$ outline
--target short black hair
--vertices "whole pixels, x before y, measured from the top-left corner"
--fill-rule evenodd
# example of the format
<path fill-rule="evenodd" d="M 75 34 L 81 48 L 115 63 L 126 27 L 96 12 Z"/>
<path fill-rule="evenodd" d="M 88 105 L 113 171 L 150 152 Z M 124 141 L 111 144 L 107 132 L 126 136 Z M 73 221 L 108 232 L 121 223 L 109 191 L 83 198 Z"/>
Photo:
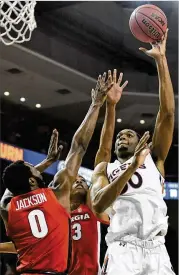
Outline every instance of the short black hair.
<path fill-rule="evenodd" d="M 18 195 L 26 193 L 31 191 L 30 187 L 29 178 L 32 177 L 32 173 L 29 167 L 25 165 L 24 161 L 16 161 L 8 166 L 4 169 L 2 177 L 5 187 L 9 189 L 9 191 L 13 193 L 13 195 Z"/>

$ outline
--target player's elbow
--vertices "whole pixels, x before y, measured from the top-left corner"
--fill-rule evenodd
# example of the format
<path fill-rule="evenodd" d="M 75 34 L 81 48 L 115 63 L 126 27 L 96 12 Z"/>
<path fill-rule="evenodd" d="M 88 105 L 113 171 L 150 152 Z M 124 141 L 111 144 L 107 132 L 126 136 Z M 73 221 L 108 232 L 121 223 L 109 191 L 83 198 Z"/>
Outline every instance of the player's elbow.
<path fill-rule="evenodd" d="M 83 139 L 78 137 L 78 135 L 75 135 L 72 141 L 72 145 L 73 151 L 77 151 L 76 152 L 78 151 L 80 154 L 81 155 L 83 156 L 85 153 L 87 149 L 87 146 L 83 140 Z"/>
<path fill-rule="evenodd" d="M 175 111 L 175 106 L 171 106 L 173 107 L 169 107 L 164 110 L 160 110 L 160 111 L 162 114 L 162 118 L 165 119 L 170 119 L 168 120 L 174 119 Z"/>

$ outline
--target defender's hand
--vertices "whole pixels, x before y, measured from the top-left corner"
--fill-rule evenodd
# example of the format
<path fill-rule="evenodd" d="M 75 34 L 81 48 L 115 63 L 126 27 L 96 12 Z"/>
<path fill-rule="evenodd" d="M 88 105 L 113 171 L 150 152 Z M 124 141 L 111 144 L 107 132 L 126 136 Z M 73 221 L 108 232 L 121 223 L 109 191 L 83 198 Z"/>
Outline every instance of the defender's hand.
<path fill-rule="evenodd" d="M 136 147 L 134 154 L 134 157 L 132 163 L 136 168 L 138 168 L 142 165 L 143 165 L 144 162 L 147 155 L 149 154 L 150 150 L 150 145 L 147 144 L 147 142 L 150 137 L 150 135 L 148 131 L 147 132 L 146 131 L 140 140 L 137 146 Z"/>
<path fill-rule="evenodd" d="M 58 140 L 59 134 L 57 130 L 55 129 L 54 129 L 52 134 L 50 142 L 47 156 L 47 160 L 54 162 L 56 161 L 60 158 L 61 152 L 63 148 L 63 147 L 61 144 L 58 148 Z"/>
<path fill-rule="evenodd" d="M 108 78 L 110 78 L 114 84 L 110 90 L 109 91 L 107 95 L 107 102 L 111 104 L 115 104 L 114 105 L 118 103 L 120 99 L 124 88 L 127 86 L 128 82 L 129 81 L 125 81 L 122 86 L 120 86 L 122 81 L 123 76 L 123 72 L 122 74 L 121 72 L 117 81 L 117 71 L 115 68 L 113 72 L 113 77 L 112 77 L 110 69 L 108 72 Z"/>
<path fill-rule="evenodd" d="M 166 48 L 166 44 L 168 33 L 168 29 L 167 29 L 162 41 L 154 43 L 151 43 L 152 49 L 148 50 L 144 48 L 139 48 L 139 50 L 143 52 L 147 55 L 155 59 L 159 59 L 160 57 L 165 56 Z"/>
<path fill-rule="evenodd" d="M 95 106 L 96 105 L 102 106 L 104 102 L 106 99 L 107 94 L 113 86 L 114 84 L 112 80 L 112 77 L 108 75 L 108 79 L 106 81 L 106 73 L 104 73 L 103 76 L 99 75 L 96 86 L 96 88 L 91 90 L 92 102 Z"/>

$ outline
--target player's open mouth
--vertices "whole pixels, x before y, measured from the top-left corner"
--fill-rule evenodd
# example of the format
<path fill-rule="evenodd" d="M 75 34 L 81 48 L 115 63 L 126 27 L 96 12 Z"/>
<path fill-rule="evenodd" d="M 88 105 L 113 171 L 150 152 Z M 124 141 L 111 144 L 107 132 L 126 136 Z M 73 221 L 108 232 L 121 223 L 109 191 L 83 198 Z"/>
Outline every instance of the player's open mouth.
<path fill-rule="evenodd" d="M 129 144 L 127 143 L 121 143 L 117 146 L 122 146 L 120 145 L 124 146 L 123 145 L 127 146 Z"/>

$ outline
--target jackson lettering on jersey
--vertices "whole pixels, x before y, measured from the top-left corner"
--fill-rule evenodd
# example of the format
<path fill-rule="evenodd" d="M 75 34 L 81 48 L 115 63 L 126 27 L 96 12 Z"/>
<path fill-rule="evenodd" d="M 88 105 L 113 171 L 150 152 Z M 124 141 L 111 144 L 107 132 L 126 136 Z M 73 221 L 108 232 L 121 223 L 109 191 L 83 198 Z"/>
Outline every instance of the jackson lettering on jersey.
<path fill-rule="evenodd" d="M 127 235 L 132 235 L 137 238 L 149 240 L 153 238 L 158 234 L 165 236 L 167 232 L 168 226 L 167 208 L 162 196 L 162 184 L 164 179 L 159 172 L 150 154 L 146 158 L 144 164 L 138 168 L 124 188 L 122 193 L 115 201 L 111 207 L 112 211 L 110 213 L 110 225 L 106 239 L 108 244 Z M 109 183 L 111 183 L 126 170 L 129 165 L 131 164 L 133 157 L 122 164 L 117 160 L 113 163 L 109 163 L 107 167 L 107 174 Z"/>
<path fill-rule="evenodd" d="M 41 193 L 22 199 L 16 201 L 16 211 L 20 210 L 24 208 L 28 208 L 28 207 L 40 204 L 46 201 L 47 201 L 47 199 L 44 193 Z"/>

